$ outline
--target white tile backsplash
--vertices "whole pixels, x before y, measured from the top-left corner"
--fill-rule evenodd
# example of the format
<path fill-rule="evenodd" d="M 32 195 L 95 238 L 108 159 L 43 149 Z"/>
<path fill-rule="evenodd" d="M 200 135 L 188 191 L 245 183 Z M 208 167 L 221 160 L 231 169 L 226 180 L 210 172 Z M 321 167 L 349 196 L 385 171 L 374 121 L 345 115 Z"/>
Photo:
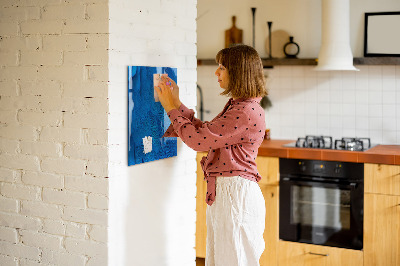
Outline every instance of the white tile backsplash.
<path fill-rule="evenodd" d="M 400 144 L 400 66 L 381 66 L 357 65 L 358 71 L 314 71 L 312 66 L 276 66 L 272 69 L 264 70 L 268 78 L 269 96 L 273 104 L 272 108 L 266 111 L 266 119 L 267 127 L 271 129 L 271 137 L 275 139 L 295 139 L 306 134 L 317 134 L 330 135 L 334 138 L 349 137 L 370 137 L 372 142 L 376 144 Z M 217 115 L 227 101 L 226 97 L 220 96 L 211 100 L 221 91 L 214 77 L 215 66 L 198 66 L 198 82 L 205 92 L 205 98 L 204 107 L 212 112 L 208 114 L 211 119 Z"/>

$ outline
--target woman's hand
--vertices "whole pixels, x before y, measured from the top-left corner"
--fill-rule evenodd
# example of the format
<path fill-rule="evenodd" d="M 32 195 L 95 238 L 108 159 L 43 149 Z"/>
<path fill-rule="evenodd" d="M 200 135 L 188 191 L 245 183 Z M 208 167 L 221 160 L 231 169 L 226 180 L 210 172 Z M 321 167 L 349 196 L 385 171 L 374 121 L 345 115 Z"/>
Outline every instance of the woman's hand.
<path fill-rule="evenodd" d="M 174 80 L 173 80 L 169 77 L 168 76 L 166 77 L 163 76 L 161 80 L 167 84 L 167 82 L 171 82 L 169 83 L 171 84 L 173 89 L 172 92 L 173 100 L 174 104 L 177 109 L 180 107 L 181 103 L 180 99 L 179 98 L 179 88 L 175 82 Z"/>
<path fill-rule="evenodd" d="M 159 99 L 160 102 L 167 113 L 171 110 L 173 109 L 177 109 L 174 103 L 174 98 L 171 88 L 172 90 L 172 86 L 167 86 L 166 82 L 162 81 L 161 80 L 158 87 L 154 87 L 158 95 Z"/>

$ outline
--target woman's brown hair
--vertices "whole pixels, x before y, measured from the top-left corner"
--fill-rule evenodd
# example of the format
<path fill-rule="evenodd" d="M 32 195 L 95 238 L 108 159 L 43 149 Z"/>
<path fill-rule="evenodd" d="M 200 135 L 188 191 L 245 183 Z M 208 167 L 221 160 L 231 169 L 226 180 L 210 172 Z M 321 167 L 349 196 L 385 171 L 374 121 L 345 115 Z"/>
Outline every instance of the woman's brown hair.
<path fill-rule="evenodd" d="M 267 94 L 263 72 L 263 67 L 261 59 L 255 49 L 246 45 L 236 45 L 219 51 L 216 56 L 216 62 L 227 69 L 229 76 L 229 81 L 228 88 L 224 90 L 221 94 L 236 98 L 244 98 L 263 97 Z"/>

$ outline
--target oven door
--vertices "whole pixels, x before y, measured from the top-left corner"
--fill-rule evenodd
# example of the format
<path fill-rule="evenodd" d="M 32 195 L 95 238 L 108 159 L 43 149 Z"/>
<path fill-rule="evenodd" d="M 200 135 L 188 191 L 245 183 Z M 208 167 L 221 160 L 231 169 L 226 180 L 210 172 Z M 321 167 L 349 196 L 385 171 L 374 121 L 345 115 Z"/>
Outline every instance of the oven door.
<path fill-rule="evenodd" d="M 279 231 L 280 239 L 290 241 L 362 250 L 363 245 L 363 182 L 354 183 L 322 180 L 316 180 L 312 178 L 289 178 L 281 177 L 280 186 L 280 227 Z"/>

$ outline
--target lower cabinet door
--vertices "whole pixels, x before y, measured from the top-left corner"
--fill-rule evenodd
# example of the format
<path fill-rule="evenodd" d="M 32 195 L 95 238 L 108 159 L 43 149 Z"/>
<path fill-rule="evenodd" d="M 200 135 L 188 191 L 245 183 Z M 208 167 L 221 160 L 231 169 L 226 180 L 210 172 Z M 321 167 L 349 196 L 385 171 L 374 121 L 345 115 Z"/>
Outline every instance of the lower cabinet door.
<path fill-rule="evenodd" d="M 339 248 L 315 245 L 283 241 L 279 241 L 278 265 L 281 266 L 359 266 L 363 265 L 363 253 L 362 251 Z"/>
<path fill-rule="evenodd" d="M 265 249 L 260 259 L 260 266 L 277 266 L 278 239 L 279 240 L 278 230 L 279 226 L 278 214 L 279 186 L 273 186 L 263 185 L 259 184 L 264 197 L 266 206 L 265 230 L 264 231 Z"/>
<path fill-rule="evenodd" d="M 400 196 L 373 194 L 366 193 L 364 197 L 364 254 L 365 266 L 396 266 L 400 265 Z"/>

